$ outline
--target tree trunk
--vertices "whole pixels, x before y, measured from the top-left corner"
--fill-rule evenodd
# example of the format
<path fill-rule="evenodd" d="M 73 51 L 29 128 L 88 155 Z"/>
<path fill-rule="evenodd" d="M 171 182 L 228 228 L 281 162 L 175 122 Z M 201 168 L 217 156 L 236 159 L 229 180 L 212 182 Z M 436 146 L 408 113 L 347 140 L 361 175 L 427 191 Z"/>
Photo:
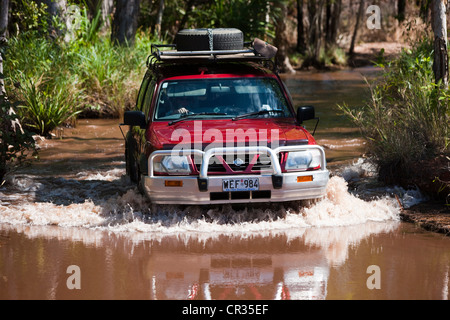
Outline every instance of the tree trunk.
<path fill-rule="evenodd" d="M 4 46 L 6 44 L 7 40 L 8 19 L 9 5 L 9 0 L 0 0 L 0 48 Z M 0 78 L 0 96 L 2 96 L 6 95 L 3 76 L 2 75 Z M 3 59 L 2 54 L 1 52 L 4 50 L 0 50 L 0 73 L 3 75 Z"/>
<path fill-rule="evenodd" d="M 164 0 L 159 0 L 159 7 L 156 22 L 155 27 L 155 31 L 159 40 L 161 40 L 162 36 L 161 31 L 162 20 L 165 7 L 165 3 Z"/>
<path fill-rule="evenodd" d="M 116 0 L 115 3 L 116 5 L 114 17 L 112 23 L 112 28 L 111 39 L 112 43 L 122 45 L 126 44 L 132 46 L 134 43 L 137 27 L 139 10 L 140 0 Z"/>
<path fill-rule="evenodd" d="M 105 29 L 109 29 L 111 26 L 111 14 L 113 13 L 114 5 L 114 0 L 86 0 L 86 4 L 88 8 L 88 17 L 92 20 L 96 15 L 98 10 L 102 11 L 101 12 L 102 24 L 102 28 Z"/>
<path fill-rule="evenodd" d="M 313 64 L 321 68 L 320 63 L 320 53 L 322 46 L 322 29 L 323 21 L 322 23 L 324 4 L 325 0 L 320 0 L 318 3 L 316 10 L 315 15 L 310 25 L 314 25 L 314 37 L 315 41 L 313 44 L 314 51 L 313 52 Z"/>
<path fill-rule="evenodd" d="M 0 48 L 6 44 L 7 38 L 8 17 L 9 7 L 9 0 L 0 0 Z M 6 163 L 7 161 L 5 156 L 7 153 L 8 144 L 2 141 L 1 140 L 0 147 L 0 186 L 2 185 L 4 176 L 6 175 Z M 6 97 L 6 92 L 4 84 L 3 73 L 3 63 L 2 50 L 0 50 L 0 72 L 2 75 L 0 78 L 0 101 L 3 102 Z M 2 124 L 0 127 L 0 132 L 3 136 L 4 132 L 7 132 L 9 124 L 4 120 L 6 118 L 4 113 L 2 113 L 6 111 L 1 105 L 0 110 L 0 124 Z"/>
<path fill-rule="evenodd" d="M 305 36 L 304 32 L 303 13 L 303 7 L 304 1 L 302 0 L 297 0 L 297 51 L 300 53 L 304 53 L 306 50 Z"/>
<path fill-rule="evenodd" d="M 5 40 L 7 37 L 8 21 L 9 1 L 10 0 L 0 0 L 0 40 Z"/>
<path fill-rule="evenodd" d="M 65 0 L 40 0 L 40 2 L 42 2 L 47 5 L 47 11 L 49 14 L 49 22 L 48 20 L 49 32 L 50 36 L 55 38 L 56 37 L 60 35 L 63 31 L 58 28 L 58 26 L 53 25 L 53 18 L 57 18 L 61 20 L 61 22 L 64 18 L 65 13 L 67 8 L 67 1 Z"/>
<path fill-rule="evenodd" d="M 447 30 L 446 11 L 445 0 L 432 0 L 432 26 L 434 34 L 434 56 L 433 69 L 435 77 L 436 85 L 440 80 L 443 88 L 448 88 L 449 67 L 448 62 L 447 39 Z"/>
<path fill-rule="evenodd" d="M 329 29 L 326 35 L 326 42 L 327 46 L 331 46 L 336 45 L 337 41 L 337 36 L 340 23 L 340 17 L 342 9 L 342 0 L 334 0 L 334 2 L 331 11 L 331 15 L 329 23 Z"/>
<path fill-rule="evenodd" d="M 349 50 L 349 54 L 351 57 L 354 53 L 354 49 L 358 31 L 360 23 L 360 22 L 362 19 L 363 14 L 364 10 L 364 0 L 360 0 L 360 2 L 357 16 L 356 21 L 355 27 L 352 38 L 351 45 Z"/>
<path fill-rule="evenodd" d="M 111 26 L 111 14 L 113 13 L 114 5 L 114 0 L 101 0 L 101 9 L 103 25 L 103 28 L 108 28 L 108 30 Z"/>
<path fill-rule="evenodd" d="M 309 45 L 314 45 L 314 44 L 316 40 L 316 25 L 314 22 L 316 15 L 317 10 L 316 5 L 316 1 L 314 0 L 308 0 L 307 2 L 308 14 L 309 24 L 308 41 Z"/>
<path fill-rule="evenodd" d="M 62 17 L 65 11 L 67 4 L 66 0 L 44 0 L 43 2 L 47 5 L 47 9 L 50 15 L 53 16 L 57 16 Z"/>
<path fill-rule="evenodd" d="M 178 28 L 178 31 L 180 31 L 185 28 L 185 26 L 188 20 L 188 18 L 193 9 L 193 8 L 195 1 L 196 0 L 189 0 L 186 2 L 185 13 L 182 18 Z"/>
<path fill-rule="evenodd" d="M 276 57 L 278 64 L 279 62 L 280 72 L 295 73 L 294 69 L 290 63 L 288 55 L 288 50 L 287 31 L 285 17 L 287 17 L 287 7 L 285 3 L 281 2 L 276 5 L 280 8 L 280 14 L 277 20 L 275 41 L 275 45 L 278 49 Z"/>
<path fill-rule="evenodd" d="M 264 29 L 265 30 L 264 37 L 264 41 L 268 42 L 269 40 L 268 33 L 269 29 L 270 17 L 270 7 L 271 5 L 269 1 L 267 1 L 266 4 L 266 10 L 265 14 Z"/>
<path fill-rule="evenodd" d="M 398 0 L 397 7 L 397 19 L 399 22 L 403 22 L 405 20 L 406 6 L 406 0 Z"/>
<path fill-rule="evenodd" d="M 331 30 L 331 13 L 333 4 L 331 3 L 335 1 L 333 0 L 326 0 L 325 9 L 325 17 L 323 27 L 325 38 L 325 44 L 327 45 Z"/>

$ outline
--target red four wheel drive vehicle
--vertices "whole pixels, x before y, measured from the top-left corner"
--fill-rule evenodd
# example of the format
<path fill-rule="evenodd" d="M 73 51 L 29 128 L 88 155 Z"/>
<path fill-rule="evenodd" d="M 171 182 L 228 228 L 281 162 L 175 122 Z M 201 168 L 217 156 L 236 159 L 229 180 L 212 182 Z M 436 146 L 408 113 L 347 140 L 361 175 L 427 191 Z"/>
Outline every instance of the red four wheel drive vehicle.
<path fill-rule="evenodd" d="M 289 201 L 321 198 L 324 194 L 329 177 L 323 148 L 317 145 L 313 137 L 302 125 L 303 121 L 315 119 L 314 107 L 299 107 L 296 114 L 287 90 L 276 71 L 272 59 L 277 49 L 257 39 L 250 44 L 244 43 L 241 30 L 228 29 L 198 29 L 182 30 L 177 36 L 175 45 L 153 45 L 148 65 L 137 99 L 136 110 L 124 112 L 124 125 L 129 125 L 130 129 L 126 136 L 125 152 L 127 173 L 152 202 L 158 204 L 206 204 Z"/>

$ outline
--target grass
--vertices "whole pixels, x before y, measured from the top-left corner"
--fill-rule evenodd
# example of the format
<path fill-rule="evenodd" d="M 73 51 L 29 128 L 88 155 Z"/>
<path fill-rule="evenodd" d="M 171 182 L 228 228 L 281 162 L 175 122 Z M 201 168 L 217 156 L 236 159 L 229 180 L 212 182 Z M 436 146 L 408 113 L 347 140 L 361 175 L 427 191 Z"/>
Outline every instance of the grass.
<path fill-rule="evenodd" d="M 43 136 L 48 136 L 51 131 L 69 121 L 74 119 L 81 111 L 79 107 L 79 98 L 80 92 L 76 91 L 69 84 L 59 81 L 57 86 L 53 87 L 45 83 L 41 78 L 35 83 L 32 78 L 22 82 L 19 92 L 21 100 L 18 109 L 18 114 L 22 120 L 22 123 L 33 131 Z"/>
<path fill-rule="evenodd" d="M 403 51 L 399 58 L 386 65 L 381 65 L 384 69 L 383 76 L 375 82 L 370 84 L 371 98 L 362 108 L 353 109 L 345 105 L 338 106 L 360 129 L 362 134 L 367 140 L 368 152 L 378 168 L 380 179 L 392 184 L 412 177 L 417 173 L 411 168 L 415 168 L 418 162 L 435 158 L 440 155 L 449 155 L 450 125 L 449 91 L 441 88 L 440 84 L 435 84 L 432 68 L 433 62 L 433 49 L 431 40 L 424 40 L 415 44 L 412 49 Z"/>
<path fill-rule="evenodd" d="M 21 31 L 8 39 L 7 46 L 0 47 L 4 59 L 3 72 L 0 77 L 4 79 L 8 99 L 0 98 L 0 186 L 2 185 L 4 176 L 25 160 L 29 150 L 34 150 L 34 134 L 48 136 L 56 127 L 75 123 L 76 118 L 85 115 L 120 117 L 124 110 L 134 105 L 138 89 L 146 68 L 145 64 L 154 38 L 147 33 L 138 32 L 134 47 L 113 46 L 110 41 L 110 34 L 101 31 L 100 14 L 90 21 L 84 8 L 80 28 L 72 34 L 57 38 L 49 38 L 43 30 L 48 29 L 39 22 L 47 20 L 39 18 L 46 12 L 43 8 L 36 15 L 28 14 L 23 18 L 28 19 Z M 22 5 L 36 13 L 36 9 L 31 2 L 22 1 Z"/>
<path fill-rule="evenodd" d="M 90 21 L 85 13 L 80 29 L 69 38 L 50 39 L 35 30 L 21 32 L 19 35 L 11 38 L 5 53 L 4 71 L 8 94 L 12 100 L 21 102 L 18 111 L 24 125 L 36 133 L 46 135 L 57 127 L 71 122 L 77 117 L 83 116 L 120 117 L 125 110 L 133 107 L 138 89 L 145 70 L 145 64 L 150 51 L 151 44 L 154 40 L 148 33 L 138 32 L 134 47 L 111 45 L 110 34 L 102 32 L 97 17 Z"/>

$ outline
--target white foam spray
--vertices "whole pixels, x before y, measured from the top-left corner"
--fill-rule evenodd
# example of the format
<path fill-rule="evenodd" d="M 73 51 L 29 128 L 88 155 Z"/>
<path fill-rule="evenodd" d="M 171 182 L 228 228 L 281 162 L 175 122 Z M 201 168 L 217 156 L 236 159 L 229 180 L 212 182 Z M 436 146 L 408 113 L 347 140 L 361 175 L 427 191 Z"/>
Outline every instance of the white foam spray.
<path fill-rule="evenodd" d="M 353 225 L 373 221 L 399 220 L 400 208 L 395 198 L 385 196 L 374 200 L 365 201 L 348 192 L 348 186 L 344 178 L 336 176 L 330 179 L 325 198 L 310 206 L 302 206 L 303 203 L 275 204 L 267 208 L 249 205 L 241 209 L 235 209 L 228 205 L 212 207 L 191 206 L 183 207 L 168 205 L 153 205 L 132 186 L 121 170 L 97 172 L 74 179 L 55 178 L 51 179 L 16 178 L 17 183 L 15 193 L 10 194 L 14 201 L 0 201 L 0 223 L 47 226 L 74 227 L 105 230 L 113 232 L 130 233 L 144 233 L 150 235 L 171 235 L 183 233 L 201 233 L 205 234 L 228 233 L 246 233 L 273 232 L 295 228 L 324 227 Z M 17 193 L 24 195 L 21 201 L 17 201 Z"/>

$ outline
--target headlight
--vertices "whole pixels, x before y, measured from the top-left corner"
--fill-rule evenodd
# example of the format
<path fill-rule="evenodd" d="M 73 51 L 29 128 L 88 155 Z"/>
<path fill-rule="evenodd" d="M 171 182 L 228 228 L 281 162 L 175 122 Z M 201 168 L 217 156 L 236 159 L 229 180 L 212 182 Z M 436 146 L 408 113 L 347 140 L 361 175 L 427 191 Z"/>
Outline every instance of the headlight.
<path fill-rule="evenodd" d="M 165 173 L 172 175 L 187 175 L 191 173 L 190 162 L 187 156 L 163 156 L 165 157 L 156 158 L 154 164 L 154 172 Z"/>
<path fill-rule="evenodd" d="M 287 158 L 286 162 L 285 169 L 289 171 L 294 170 L 305 170 L 320 167 L 321 163 L 321 154 L 319 150 L 311 150 L 307 151 L 303 151 L 289 152 Z"/>

